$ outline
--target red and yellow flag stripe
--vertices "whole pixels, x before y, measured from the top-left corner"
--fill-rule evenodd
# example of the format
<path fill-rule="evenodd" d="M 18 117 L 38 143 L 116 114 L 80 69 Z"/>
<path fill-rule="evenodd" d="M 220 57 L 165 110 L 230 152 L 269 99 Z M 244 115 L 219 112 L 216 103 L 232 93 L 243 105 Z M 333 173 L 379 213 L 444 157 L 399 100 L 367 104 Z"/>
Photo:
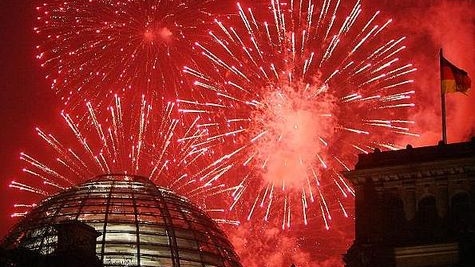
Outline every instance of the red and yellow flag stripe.
<path fill-rule="evenodd" d="M 440 61 L 441 75 L 441 87 L 442 93 L 450 93 L 459 92 L 466 93 L 471 87 L 471 81 L 469 77 L 467 72 L 457 67 L 450 62 L 441 55 Z"/>

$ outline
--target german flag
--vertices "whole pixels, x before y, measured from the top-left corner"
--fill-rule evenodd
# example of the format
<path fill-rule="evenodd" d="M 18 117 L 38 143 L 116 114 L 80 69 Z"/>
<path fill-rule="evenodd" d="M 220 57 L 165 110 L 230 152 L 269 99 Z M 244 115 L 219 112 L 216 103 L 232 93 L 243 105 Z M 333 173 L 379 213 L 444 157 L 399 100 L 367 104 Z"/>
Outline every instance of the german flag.
<path fill-rule="evenodd" d="M 471 87 L 471 80 L 469 77 L 467 72 L 457 67 L 446 59 L 445 59 L 441 53 L 440 58 L 441 85 L 442 93 L 451 93 L 460 92 L 465 94 Z"/>

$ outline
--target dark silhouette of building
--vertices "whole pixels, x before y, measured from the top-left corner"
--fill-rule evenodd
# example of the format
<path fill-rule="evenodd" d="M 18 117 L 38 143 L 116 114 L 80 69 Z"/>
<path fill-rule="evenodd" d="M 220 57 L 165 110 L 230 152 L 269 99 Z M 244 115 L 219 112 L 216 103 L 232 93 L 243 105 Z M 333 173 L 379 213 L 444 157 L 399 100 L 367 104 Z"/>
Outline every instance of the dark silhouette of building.
<path fill-rule="evenodd" d="M 9 249 L 0 248 L 0 266 L 4 267 L 30 267 L 34 266 L 43 267 L 81 267 L 85 266 L 92 267 L 101 267 L 103 266 L 96 254 L 96 238 L 101 235 L 92 227 L 78 221 L 65 221 L 51 226 L 56 232 L 57 241 L 55 249 L 49 253 L 42 253 L 31 248 L 19 247 L 13 247 Z"/>
<path fill-rule="evenodd" d="M 416 148 L 409 146 L 404 150 L 383 152 L 377 150 L 373 153 L 359 156 L 359 160 L 354 170 L 345 174 L 354 186 L 356 193 L 356 210 L 355 241 L 344 257 L 346 267 L 381 266 L 387 267 L 396 266 L 418 267 L 427 266 L 475 266 L 475 139 L 469 142 L 453 144 L 440 144 L 436 146 Z"/>
<path fill-rule="evenodd" d="M 158 187 L 145 177 L 122 175 L 103 175 L 73 187 L 44 200 L 13 228 L 1 245 L 0 263 L 4 261 L 4 266 L 52 267 L 69 266 L 106 266 L 148 266 L 191 267 L 195 266 L 224 267 L 241 267 L 238 257 L 226 236 L 211 218 L 187 200 L 168 190 Z M 86 258 L 96 259 L 97 254 L 97 262 L 85 263 Z M 60 265 L 52 265 L 51 258 Z M 23 262 L 27 258 L 34 261 Z"/>

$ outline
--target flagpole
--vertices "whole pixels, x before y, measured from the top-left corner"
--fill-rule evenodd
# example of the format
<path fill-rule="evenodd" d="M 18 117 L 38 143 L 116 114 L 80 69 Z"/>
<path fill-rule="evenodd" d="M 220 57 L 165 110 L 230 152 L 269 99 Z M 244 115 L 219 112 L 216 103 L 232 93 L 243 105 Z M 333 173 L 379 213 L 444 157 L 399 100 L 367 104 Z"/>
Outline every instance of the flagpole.
<path fill-rule="evenodd" d="M 439 56 L 440 62 L 439 66 L 440 70 L 440 82 L 441 92 L 441 96 L 442 124 L 442 140 L 444 144 L 447 144 L 446 116 L 446 109 L 445 92 L 443 91 L 442 82 L 442 63 L 441 65 L 443 54 L 442 49 L 441 47 Z"/>

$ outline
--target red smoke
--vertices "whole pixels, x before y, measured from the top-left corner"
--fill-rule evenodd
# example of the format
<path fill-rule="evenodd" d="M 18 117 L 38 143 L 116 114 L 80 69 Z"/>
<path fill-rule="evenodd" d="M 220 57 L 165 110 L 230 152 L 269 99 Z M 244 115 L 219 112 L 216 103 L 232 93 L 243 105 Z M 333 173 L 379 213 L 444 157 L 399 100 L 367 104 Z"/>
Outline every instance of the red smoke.
<path fill-rule="evenodd" d="M 336 125 L 336 119 L 331 116 L 338 107 L 336 103 L 336 98 L 328 94 L 317 101 L 300 92 L 296 92 L 292 87 L 282 85 L 282 92 L 271 89 L 265 92 L 263 99 L 265 106 L 253 112 L 252 121 L 259 122 L 252 124 L 257 134 L 265 129 L 265 136 L 253 143 L 253 148 L 256 152 L 257 161 L 254 168 L 262 172 L 263 179 L 269 183 L 297 190 L 300 197 L 302 185 L 307 184 L 308 171 L 316 161 L 315 154 L 325 153 L 325 146 L 319 139 L 329 140 L 333 136 Z M 306 87 L 303 82 L 301 88 Z"/>
<path fill-rule="evenodd" d="M 342 266 L 341 256 L 351 244 L 353 237 L 350 233 L 352 228 L 352 220 L 345 220 L 348 221 L 345 227 L 335 228 L 332 227 L 330 231 L 324 230 L 315 230 L 314 228 L 304 227 L 283 231 L 279 225 L 273 225 L 269 223 L 259 225 L 258 221 L 246 222 L 236 228 L 230 228 L 226 231 L 237 252 L 240 256 L 243 266 L 248 267 L 283 266 L 290 266 L 292 263 L 299 267 L 319 267 Z"/>
<path fill-rule="evenodd" d="M 416 92 L 416 113 L 410 118 L 416 122 L 416 131 L 422 135 L 415 144 L 412 138 L 413 146 L 435 145 L 441 138 L 441 111 L 439 61 L 439 49 L 443 48 L 444 56 L 457 66 L 465 70 L 474 81 L 475 74 L 475 52 L 473 44 L 475 43 L 475 25 L 474 21 L 475 11 L 473 1 L 461 1 L 421 1 L 416 4 L 412 1 L 397 2 L 393 8 L 396 27 L 407 34 L 410 43 L 408 47 L 413 57 L 413 61 L 418 69 L 415 80 Z M 448 94 L 446 97 L 448 142 L 455 142 L 466 141 L 475 135 L 475 96 L 472 81 L 472 87 L 467 96 L 460 93 Z"/>

